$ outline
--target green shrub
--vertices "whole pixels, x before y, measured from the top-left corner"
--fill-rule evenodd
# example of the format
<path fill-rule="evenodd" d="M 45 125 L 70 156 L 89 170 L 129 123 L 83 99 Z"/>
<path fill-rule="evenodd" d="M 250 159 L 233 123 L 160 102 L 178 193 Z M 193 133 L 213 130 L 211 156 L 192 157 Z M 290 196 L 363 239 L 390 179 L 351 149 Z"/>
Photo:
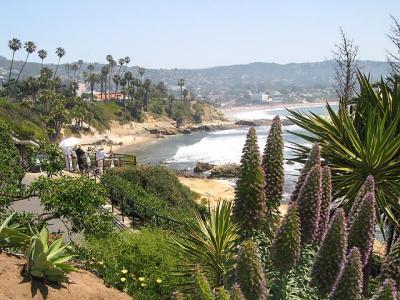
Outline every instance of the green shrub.
<path fill-rule="evenodd" d="M 137 300 L 144 299 L 165 299 L 169 297 L 180 283 L 180 279 L 168 276 L 171 270 L 177 265 L 179 257 L 172 253 L 170 248 L 171 238 L 171 233 L 158 229 L 142 229 L 141 231 L 133 233 L 129 231 L 116 232 L 104 238 L 94 237 L 89 238 L 83 243 L 82 247 L 78 249 L 79 257 L 85 263 L 86 267 L 98 274 L 109 285 L 125 291 Z"/>
<path fill-rule="evenodd" d="M 9 224 L 13 217 L 14 217 L 15 213 L 13 213 L 4 220 L 0 225 L 0 252 L 2 248 L 18 247 L 23 245 L 26 241 L 28 237 L 28 236 L 23 233 L 21 229 L 18 225 L 11 225 Z"/>

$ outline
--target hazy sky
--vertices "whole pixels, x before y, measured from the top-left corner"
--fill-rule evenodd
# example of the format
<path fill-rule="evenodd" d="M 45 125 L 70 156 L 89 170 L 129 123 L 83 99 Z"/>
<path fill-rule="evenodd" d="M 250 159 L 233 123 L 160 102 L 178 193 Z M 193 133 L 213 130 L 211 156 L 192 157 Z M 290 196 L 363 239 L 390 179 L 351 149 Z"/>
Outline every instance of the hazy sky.
<path fill-rule="evenodd" d="M 0 34 L 0 55 L 8 57 L 12 56 L 6 44 L 10 38 L 17 37 L 23 41 L 32 40 L 50 53 L 47 62 L 56 62 L 54 50 L 57 46 L 63 46 L 67 53 L 63 62 L 80 60 L 102 62 L 107 54 L 112 54 L 116 58 L 130 56 L 134 65 L 139 65 L 151 68 L 197 68 L 222 65 L 249 63 L 257 61 L 282 63 L 320 61 L 332 57 L 331 51 L 339 38 L 339 27 L 342 26 L 345 31 L 359 46 L 359 55 L 360 59 L 385 60 L 385 49 L 392 47 L 386 37 L 391 24 L 390 15 L 400 18 L 400 0 L 377 1 L 365 0 L 325 0 L 261 1 L 185 0 L 144 0 L 140 1 L 128 0 L 67 0 L 15 0 L 1 1 Z M 25 53 L 20 50 L 16 57 L 23 60 Z M 33 60 L 38 61 L 36 53 Z"/>

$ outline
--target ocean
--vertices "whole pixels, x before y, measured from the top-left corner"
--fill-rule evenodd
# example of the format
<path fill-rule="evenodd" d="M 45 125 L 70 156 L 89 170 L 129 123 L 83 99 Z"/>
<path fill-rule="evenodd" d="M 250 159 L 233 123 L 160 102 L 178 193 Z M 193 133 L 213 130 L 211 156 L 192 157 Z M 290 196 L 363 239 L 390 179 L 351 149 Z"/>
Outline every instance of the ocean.
<path fill-rule="evenodd" d="M 239 163 L 248 128 L 240 128 L 209 132 L 198 132 L 187 135 L 174 136 L 161 139 L 154 143 L 146 145 L 135 151 L 135 155 L 137 155 L 139 163 L 146 164 L 163 164 L 175 170 L 192 170 L 198 161 L 217 164 L 234 163 Z M 290 148 L 293 142 L 302 144 L 306 144 L 306 141 L 289 132 L 300 132 L 304 133 L 305 131 L 295 125 L 284 126 L 285 153 L 285 194 L 289 194 L 293 188 L 296 177 L 301 166 L 297 164 L 287 164 L 286 160 L 292 157 L 293 153 Z M 271 119 L 278 114 L 283 120 L 288 114 L 287 110 L 283 108 L 274 108 L 261 110 L 232 113 L 229 117 L 236 119 L 246 120 Z M 269 126 L 260 126 L 256 128 L 260 150 L 262 152 L 264 148 L 269 130 Z M 315 106 L 296 108 L 291 109 L 304 112 L 312 112 L 321 115 L 326 114 L 325 105 Z"/>

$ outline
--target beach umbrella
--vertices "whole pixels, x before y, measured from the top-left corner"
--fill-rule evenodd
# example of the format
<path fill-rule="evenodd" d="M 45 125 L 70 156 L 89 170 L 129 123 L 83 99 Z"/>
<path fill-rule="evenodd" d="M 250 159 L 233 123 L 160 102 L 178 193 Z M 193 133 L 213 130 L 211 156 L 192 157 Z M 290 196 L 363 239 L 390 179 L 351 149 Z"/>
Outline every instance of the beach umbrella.
<path fill-rule="evenodd" d="M 64 149 L 67 148 L 72 148 L 79 144 L 81 140 L 75 137 L 70 137 L 63 140 L 59 143 L 59 147 Z"/>

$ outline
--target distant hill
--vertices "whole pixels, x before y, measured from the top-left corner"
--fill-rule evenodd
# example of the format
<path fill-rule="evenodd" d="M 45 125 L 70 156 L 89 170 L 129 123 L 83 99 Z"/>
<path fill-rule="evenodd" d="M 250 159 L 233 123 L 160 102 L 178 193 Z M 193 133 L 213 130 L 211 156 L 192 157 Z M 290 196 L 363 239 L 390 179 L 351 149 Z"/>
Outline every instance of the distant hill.
<path fill-rule="evenodd" d="M 240 65 L 220 66 L 201 69 L 146 69 L 145 78 L 150 78 L 153 82 L 164 81 L 170 89 L 177 89 L 176 83 L 179 78 L 185 78 L 187 88 L 197 95 L 206 99 L 218 98 L 241 98 L 249 90 L 254 92 L 279 93 L 286 95 L 293 93 L 307 93 L 313 91 L 323 97 L 328 95 L 334 83 L 335 65 L 334 61 L 328 60 L 321 62 L 281 64 L 258 62 Z M 378 61 L 359 61 L 360 69 L 365 73 L 369 73 L 372 79 L 376 80 L 388 74 L 387 62 Z M 24 76 L 35 76 L 40 72 L 40 63 L 27 63 L 24 72 Z M 0 76 L 8 74 L 10 61 L 0 56 Z M 66 70 L 62 64 L 59 69 L 58 74 L 64 79 L 68 78 Z M 18 60 L 14 65 L 16 74 L 23 62 Z M 137 71 L 139 67 L 130 67 L 129 70 L 133 72 L 135 76 L 139 78 Z M 104 64 L 95 64 L 95 70 L 99 71 Z M 87 62 L 82 66 L 82 72 L 86 70 Z M 46 66 L 55 69 L 54 63 Z"/>

